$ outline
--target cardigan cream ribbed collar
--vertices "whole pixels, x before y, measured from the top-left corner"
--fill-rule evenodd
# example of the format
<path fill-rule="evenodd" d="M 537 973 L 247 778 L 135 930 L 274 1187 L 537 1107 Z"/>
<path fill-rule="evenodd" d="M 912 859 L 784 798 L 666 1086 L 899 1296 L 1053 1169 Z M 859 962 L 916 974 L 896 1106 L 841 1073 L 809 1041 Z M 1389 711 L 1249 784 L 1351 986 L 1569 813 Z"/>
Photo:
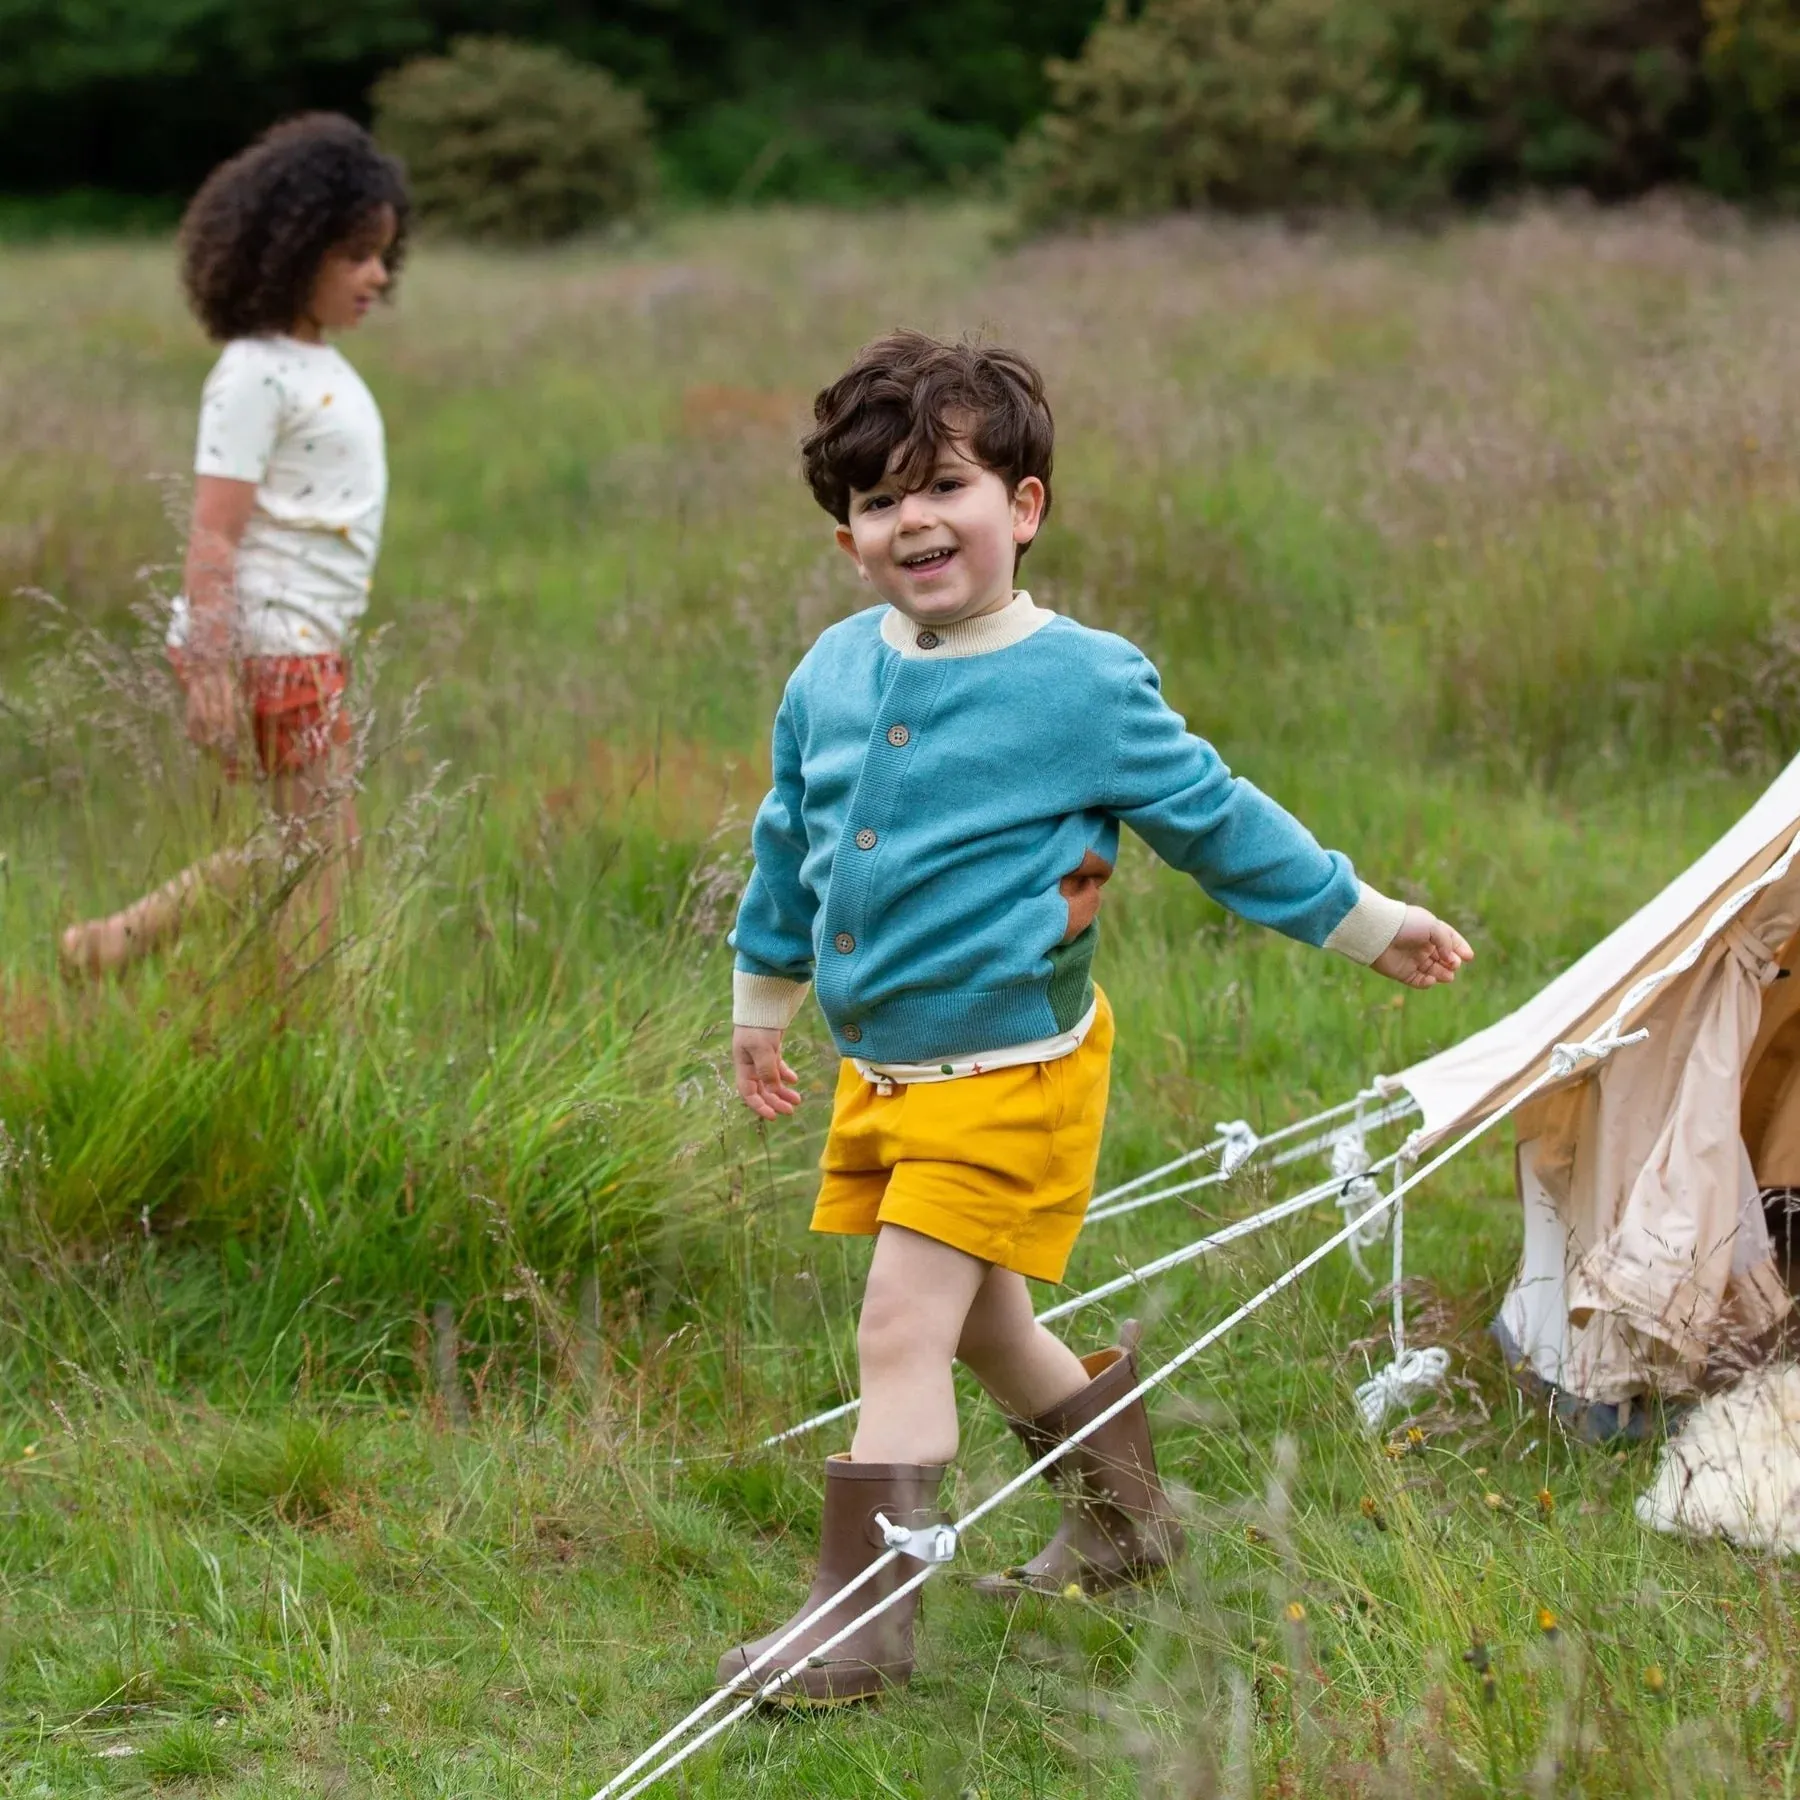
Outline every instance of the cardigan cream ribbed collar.
<path fill-rule="evenodd" d="M 1057 615 L 1035 605 L 1028 592 L 1019 589 L 1005 607 L 979 617 L 933 626 L 920 624 L 890 605 L 880 623 L 883 641 L 903 657 L 920 660 L 946 660 L 973 657 L 1009 647 L 1034 634 Z"/>

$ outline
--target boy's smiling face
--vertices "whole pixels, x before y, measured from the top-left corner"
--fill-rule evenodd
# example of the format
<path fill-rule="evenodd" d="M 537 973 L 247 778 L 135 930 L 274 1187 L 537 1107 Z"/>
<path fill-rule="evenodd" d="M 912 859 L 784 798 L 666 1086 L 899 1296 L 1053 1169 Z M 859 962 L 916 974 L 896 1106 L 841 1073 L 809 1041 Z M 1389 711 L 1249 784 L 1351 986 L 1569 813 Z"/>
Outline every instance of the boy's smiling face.
<path fill-rule="evenodd" d="M 891 472 L 871 490 L 850 490 L 849 523 L 837 526 L 836 539 L 880 597 L 908 617 L 926 625 L 954 623 L 998 610 L 1011 600 L 1018 547 L 1032 542 L 1043 516 L 1046 489 L 1036 476 L 1026 476 L 1010 494 L 1003 477 L 974 459 L 960 436 L 948 442 L 922 487 L 908 490 Z"/>

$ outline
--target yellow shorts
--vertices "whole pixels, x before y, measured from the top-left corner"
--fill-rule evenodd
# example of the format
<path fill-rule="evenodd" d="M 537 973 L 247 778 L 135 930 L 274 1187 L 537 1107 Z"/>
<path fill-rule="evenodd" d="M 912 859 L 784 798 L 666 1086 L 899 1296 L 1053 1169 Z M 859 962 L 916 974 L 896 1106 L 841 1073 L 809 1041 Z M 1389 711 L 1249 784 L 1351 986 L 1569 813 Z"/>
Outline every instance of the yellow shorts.
<path fill-rule="evenodd" d="M 1114 1022 L 1106 996 L 1096 990 L 1096 1015 L 1082 1046 L 1063 1058 L 943 1082 L 901 1085 L 885 1096 L 848 1061 L 842 1063 L 822 1163 L 823 1179 L 811 1223 L 816 1232 L 872 1236 L 881 1224 L 897 1224 L 1036 1280 L 1060 1281 L 1091 1196 L 1106 1111 Z"/>

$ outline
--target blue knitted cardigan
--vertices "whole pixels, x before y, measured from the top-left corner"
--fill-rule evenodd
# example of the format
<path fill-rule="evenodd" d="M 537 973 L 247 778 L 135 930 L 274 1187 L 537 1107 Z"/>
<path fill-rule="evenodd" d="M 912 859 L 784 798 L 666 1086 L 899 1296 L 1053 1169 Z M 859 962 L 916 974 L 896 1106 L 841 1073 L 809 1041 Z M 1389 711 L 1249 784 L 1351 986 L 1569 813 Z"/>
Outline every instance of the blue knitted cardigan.
<path fill-rule="evenodd" d="M 735 950 L 734 1022 L 779 1027 L 791 1022 L 811 981 L 840 1051 L 874 1062 L 919 1062 L 1025 1044 L 1069 1030 L 1090 1006 L 1098 920 L 1069 943 L 1070 913 L 1058 884 L 1092 853 L 1116 862 L 1121 823 L 1242 918 L 1368 963 L 1390 943 L 1405 909 L 1359 882 L 1345 856 L 1324 850 L 1295 818 L 1228 767 L 1164 700 L 1153 664 L 1128 641 L 1041 610 L 1022 592 L 997 614 L 932 629 L 878 606 L 827 629 L 790 677 L 773 729 L 773 785 L 753 823 L 754 867 L 730 940 Z"/>

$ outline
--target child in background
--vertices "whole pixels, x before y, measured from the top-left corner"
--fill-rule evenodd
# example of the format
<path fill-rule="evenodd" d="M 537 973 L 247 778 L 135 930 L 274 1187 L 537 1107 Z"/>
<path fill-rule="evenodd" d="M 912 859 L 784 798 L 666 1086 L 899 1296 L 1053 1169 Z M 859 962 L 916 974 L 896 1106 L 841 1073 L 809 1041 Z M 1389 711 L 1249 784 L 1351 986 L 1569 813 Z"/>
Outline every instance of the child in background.
<path fill-rule="evenodd" d="M 803 469 L 844 550 L 881 602 L 824 632 L 790 679 L 773 727 L 773 787 L 753 826 L 755 868 L 736 920 L 733 1057 L 739 1095 L 765 1121 L 791 1113 L 801 1100 L 781 1039 L 812 984 L 842 1056 L 813 1229 L 876 1237 L 857 1333 L 863 1407 L 850 1452 L 827 1459 L 821 1558 L 804 1610 L 827 1609 L 754 1678 L 748 1665 L 788 1627 L 724 1655 L 719 1684 L 749 1686 L 796 1662 L 910 1577 L 905 1556 L 836 1608 L 828 1603 L 886 1547 L 877 1514 L 902 1528 L 935 1519 L 938 1484 L 958 1445 L 951 1365 L 962 1361 L 1000 1404 L 1033 1460 L 1109 1408 L 1137 1382 L 1133 1339 L 1082 1358 L 1035 1321 L 1027 1280 L 1060 1281 L 1092 1190 L 1107 1096 L 1114 1017 L 1091 977 L 1102 888 L 1116 860 L 1121 822 L 1235 913 L 1422 989 L 1453 978 L 1471 948 L 1429 912 L 1385 898 L 1216 755 L 1163 700 L 1156 670 L 1132 644 L 1043 610 L 1013 580 L 1049 509 L 1054 429 L 1039 373 L 1019 354 L 901 333 L 870 345 L 817 401 Z M 985 1593 L 1103 1591 L 1149 1576 L 1179 1553 L 1180 1529 L 1159 1479 L 1141 1401 L 1082 1442 L 1054 1469 L 1063 1521 L 1048 1548 L 1023 1568 L 978 1584 Z M 914 1592 L 802 1673 L 782 1697 L 805 1705 L 860 1700 L 911 1675 Z"/>
<path fill-rule="evenodd" d="M 320 935 L 335 906 L 338 865 L 357 840 L 346 693 L 349 639 L 366 607 L 388 490 L 382 418 L 367 386 L 325 337 L 352 330 L 390 287 L 402 257 L 409 209 L 403 171 L 349 118 L 314 113 L 280 124 L 211 174 L 188 207 L 180 233 L 186 295 L 210 337 L 225 345 L 203 391 L 195 466 L 197 477 L 181 598 L 176 601 L 166 643 L 185 695 L 188 736 L 220 756 L 229 778 L 241 774 L 249 749 L 283 829 L 284 851 L 314 851 L 317 865 L 289 905 Z M 235 892 L 250 866 L 244 854 L 227 850 L 191 867 L 117 914 L 69 927 L 60 944 L 69 971 L 101 975 L 173 936 L 205 892 Z"/>

